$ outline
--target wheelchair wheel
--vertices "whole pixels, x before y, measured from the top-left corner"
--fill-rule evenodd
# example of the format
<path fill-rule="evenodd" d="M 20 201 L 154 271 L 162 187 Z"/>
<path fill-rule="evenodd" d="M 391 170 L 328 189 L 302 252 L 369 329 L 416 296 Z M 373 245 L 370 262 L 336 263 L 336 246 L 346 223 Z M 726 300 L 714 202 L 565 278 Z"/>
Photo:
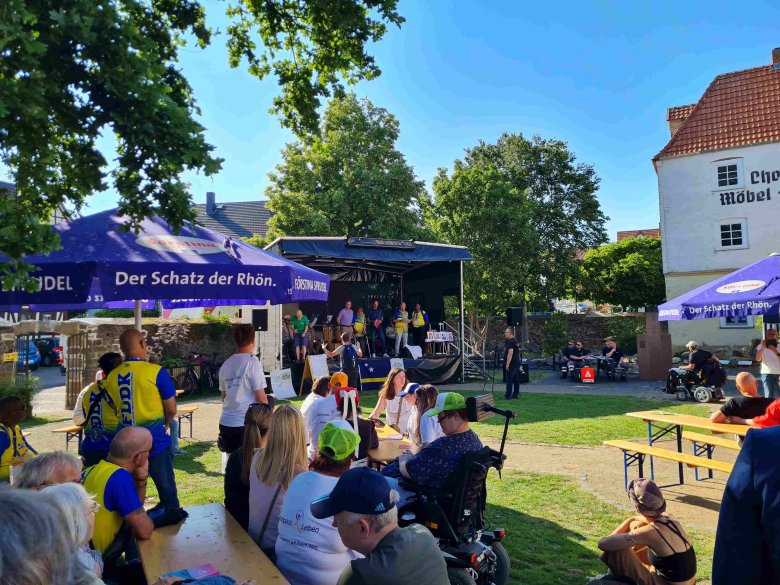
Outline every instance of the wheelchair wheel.
<path fill-rule="evenodd" d="M 703 403 L 707 403 L 711 401 L 712 397 L 712 393 L 708 388 L 701 386 L 695 388 L 694 393 L 694 399 L 698 402 Z"/>
<path fill-rule="evenodd" d="M 463 569 L 447 568 L 447 574 L 450 585 L 476 585 L 475 581 L 467 570 Z"/>
<path fill-rule="evenodd" d="M 493 578 L 494 585 L 506 585 L 509 580 L 511 562 L 508 554 L 506 550 L 500 542 L 494 542 L 491 546 L 492 551 L 496 556 L 495 572 Z"/>
<path fill-rule="evenodd" d="M 687 389 L 683 386 L 678 386 L 676 390 L 676 396 L 678 400 L 682 401 L 686 401 L 688 398 L 688 393 Z"/>

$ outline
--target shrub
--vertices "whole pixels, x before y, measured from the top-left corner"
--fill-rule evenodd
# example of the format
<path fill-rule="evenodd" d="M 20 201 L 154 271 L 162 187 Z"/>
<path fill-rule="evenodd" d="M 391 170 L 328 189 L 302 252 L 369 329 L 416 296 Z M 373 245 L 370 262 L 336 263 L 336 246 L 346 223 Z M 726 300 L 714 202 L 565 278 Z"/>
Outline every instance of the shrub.
<path fill-rule="evenodd" d="M 607 328 L 610 336 L 614 338 L 616 342 L 626 355 L 631 355 L 637 353 L 637 347 L 636 336 L 645 332 L 645 322 L 644 317 L 621 316 L 607 318 Z"/>
<path fill-rule="evenodd" d="M 95 311 L 94 316 L 98 318 L 134 318 L 134 309 L 101 309 Z M 142 310 L 142 317 L 156 318 L 161 316 L 158 308 L 150 310 Z"/>
<path fill-rule="evenodd" d="M 560 351 L 566 344 L 568 340 L 568 318 L 566 314 L 561 312 L 554 312 L 549 320 L 544 327 L 544 341 L 542 349 L 543 356 L 551 356 Z"/>
<path fill-rule="evenodd" d="M 205 322 L 210 325 L 207 333 L 210 339 L 217 341 L 223 338 L 226 334 L 228 332 L 232 330 L 232 324 L 229 318 L 225 315 L 216 316 L 212 314 L 204 312 L 202 317 Z"/>
<path fill-rule="evenodd" d="M 20 384 L 10 381 L 0 383 L 0 399 L 9 396 L 18 396 L 24 402 L 27 415 L 31 417 L 32 411 L 32 401 L 38 389 L 39 379 L 34 376 L 26 376 Z"/>

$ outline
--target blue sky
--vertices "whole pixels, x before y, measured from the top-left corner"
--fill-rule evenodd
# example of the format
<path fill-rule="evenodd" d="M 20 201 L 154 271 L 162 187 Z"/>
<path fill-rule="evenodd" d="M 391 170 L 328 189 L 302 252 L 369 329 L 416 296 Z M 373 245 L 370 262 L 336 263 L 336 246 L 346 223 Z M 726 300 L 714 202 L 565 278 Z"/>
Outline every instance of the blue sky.
<path fill-rule="evenodd" d="M 658 223 L 657 183 L 651 160 L 669 138 L 665 108 L 695 102 L 715 75 L 770 63 L 772 47 L 780 45 L 776 32 L 780 10 L 766 2 L 541 2 L 441 0 L 400 0 L 399 11 L 408 19 L 401 29 L 393 29 L 371 50 L 384 74 L 376 80 L 359 84 L 352 90 L 398 117 L 402 133 L 397 146 L 428 186 L 438 167 L 448 167 L 481 139 L 492 143 L 505 131 L 565 140 L 581 162 L 593 164 L 602 181 L 598 199 L 609 218 L 608 233 L 613 240 L 617 230 L 657 227 Z M 225 160 L 222 172 L 215 177 L 189 176 L 195 201 L 204 203 L 206 190 L 216 191 L 218 202 L 262 199 L 268 173 L 280 161 L 279 150 L 293 138 L 267 111 L 278 88 L 271 78 L 261 83 L 241 69 L 228 68 L 223 36 L 217 36 L 208 49 L 186 48 L 181 53 L 181 67 L 195 89 L 209 140 Z M 206 0 L 211 23 L 224 30 L 224 3 Z M 115 195 L 106 192 L 89 198 L 90 210 L 96 211 L 115 206 Z"/>

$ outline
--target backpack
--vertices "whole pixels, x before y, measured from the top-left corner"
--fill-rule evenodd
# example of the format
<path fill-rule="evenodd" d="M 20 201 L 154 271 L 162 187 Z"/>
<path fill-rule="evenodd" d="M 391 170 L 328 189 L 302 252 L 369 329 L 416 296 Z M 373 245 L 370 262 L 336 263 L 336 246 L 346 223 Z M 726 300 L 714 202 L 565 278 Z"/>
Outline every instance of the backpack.
<path fill-rule="evenodd" d="M 342 370 L 349 371 L 357 368 L 358 364 L 358 355 L 356 350 L 352 344 L 344 346 L 344 349 L 342 353 Z"/>

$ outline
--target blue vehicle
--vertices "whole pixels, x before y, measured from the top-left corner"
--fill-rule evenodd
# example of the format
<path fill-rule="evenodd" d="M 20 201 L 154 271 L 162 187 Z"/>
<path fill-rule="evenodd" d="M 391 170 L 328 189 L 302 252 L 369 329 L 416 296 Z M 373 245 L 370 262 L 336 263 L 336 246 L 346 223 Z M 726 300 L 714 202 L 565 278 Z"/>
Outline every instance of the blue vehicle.
<path fill-rule="evenodd" d="M 16 350 L 18 354 L 17 363 L 17 367 L 21 368 L 28 366 L 32 371 L 38 368 L 41 362 L 41 354 L 36 344 L 32 339 L 26 338 L 18 338 L 16 344 Z"/>

